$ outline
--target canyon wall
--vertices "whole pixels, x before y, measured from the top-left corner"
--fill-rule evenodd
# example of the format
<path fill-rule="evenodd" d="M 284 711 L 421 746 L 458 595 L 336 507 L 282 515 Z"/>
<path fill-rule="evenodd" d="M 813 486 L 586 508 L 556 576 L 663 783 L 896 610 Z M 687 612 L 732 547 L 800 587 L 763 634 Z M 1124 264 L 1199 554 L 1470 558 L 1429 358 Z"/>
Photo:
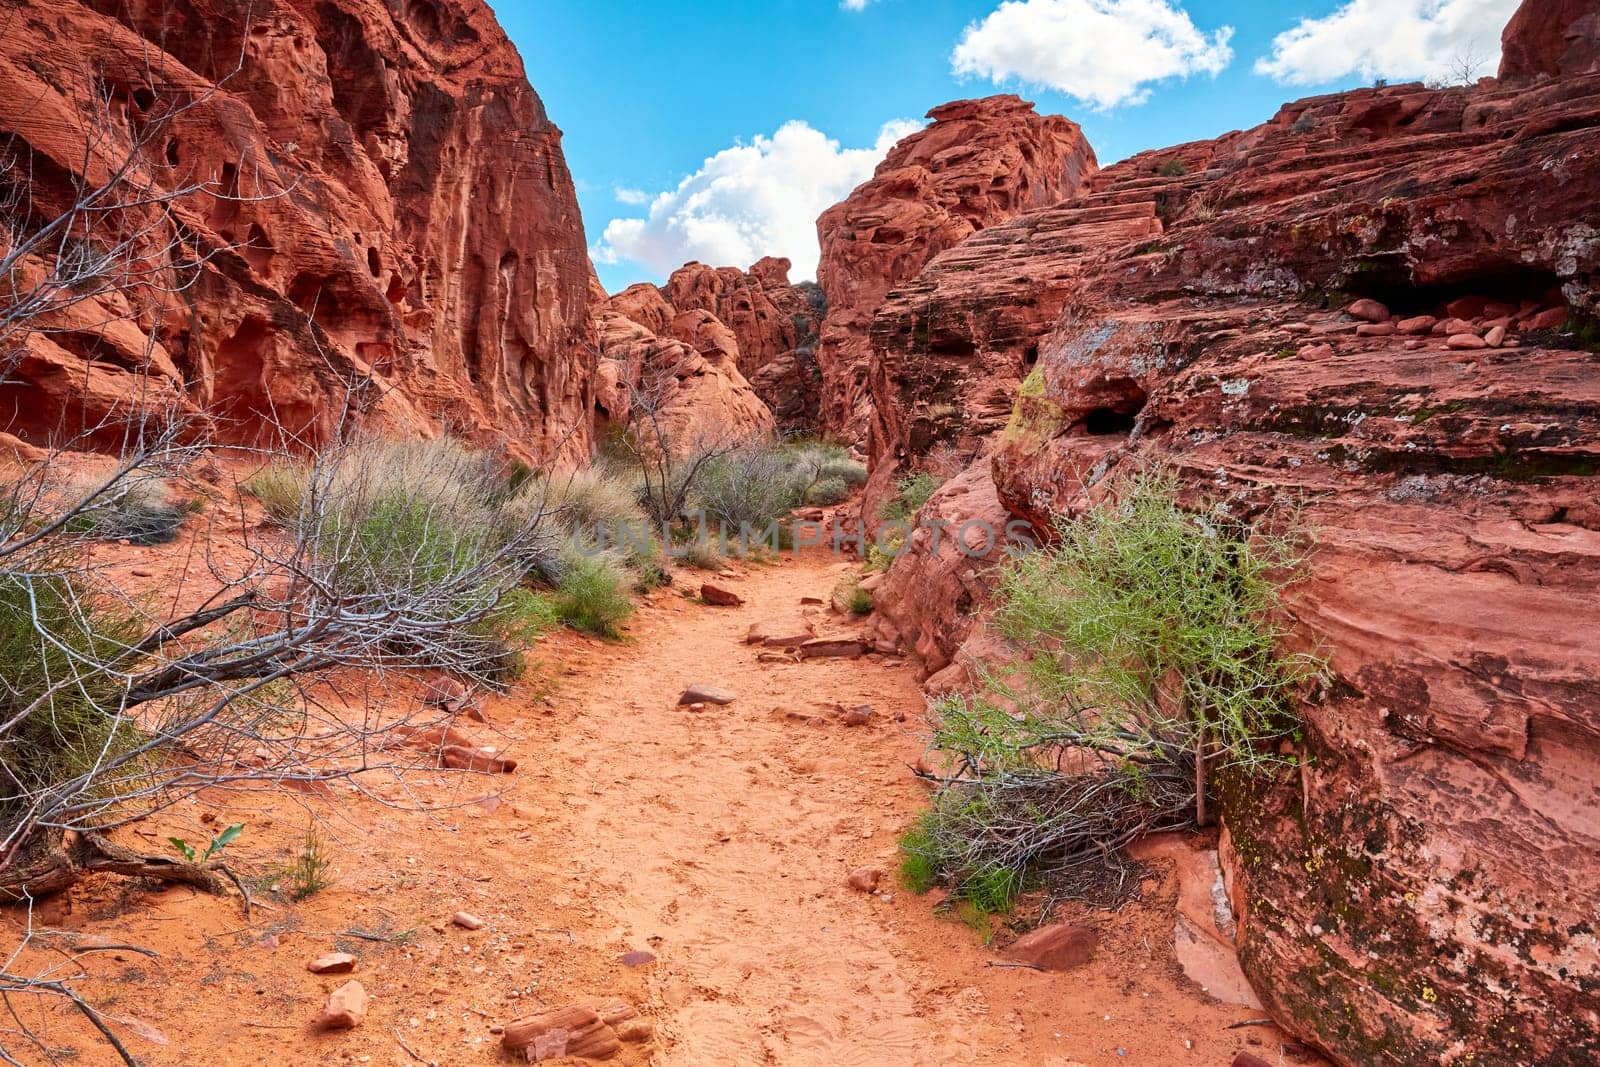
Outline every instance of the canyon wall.
<path fill-rule="evenodd" d="M 0 46 L 0 125 L 31 179 L 32 208 L 42 216 L 62 210 L 78 182 L 99 180 L 122 160 L 133 160 L 138 180 L 159 191 L 202 185 L 176 205 L 176 247 L 152 253 L 149 309 L 129 320 L 119 297 L 90 300 L 30 339 L 0 401 L 14 432 L 44 441 L 117 420 L 144 397 L 208 419 L 222 441 L 323 440 L 350 418 L 405 432 L 457 432 L 531 457 L 588 449 L 595 358 L 589 337 L 590 273 L 579 211 L 557 131 L 525 76 L 521 61 L 482 0 L 260 0 L 78 0 L 46 4 L 6 0 Z M 168 293 L 185 260 L 205 263 L 193 285 Z M 93 100 L 104 91 L 103 122 Z"/>
<path fill-rule="evenodd" d="M 1309 541 L 1309 564 L 1287 599 L 1301 642 L 1327 658 L 1331 682 L 1302 706 L 1303 740 L 1294 771 L 1223 784 L 1224 856 L 1241 921 L 1240 962 L 1275 1019 L 1340 1062 L 1586 1064 L 1600 1045 L 1600 802 L 1593 787 L 1600 757 L 1600 358 L 1595 349 L 1600 247 L 1592 209 L 1600 189 L 1600 82 L 1582 51 L 1594 6 L 1530 2 L 1508 30 L 1509 78 L 1466 87 L 1389 86 L 1297 101 L 1259 128 L 1132 158 L 1099 172 L 1083 195 L 991 228 L 936 258 L 884 300 L 871 329 L 875 467 L 970 461 L 930 502 L 925 514 L 950 522 L 1023 516 L 1038 525 L 1102 504 L 1117 475 L 1159 464 L 1179 473 L 1187 499 L 1265 521 L 1293 515 Z M 992 568 L 916 537 L 875 590 L 884 633 L 915 647 L 939 686 L 959 682 L 964 662 L 998 654 L 980 625 Z"/>
<path fill-rule="evenodd" d="M 929 260 L 986 227 L 1075 194 L 1096 166 L 1094 155 L 1077 124 L 1059 116 L 1038 116 L 1031 104 L 1009 94 L 946 104 L 927 113 L 932 125 L 900 141 L 876 169 L 874 177 L 817 220 L 821 254 L 817 278 L 828 299 L 817 356 L 823 379 L 820 422 L 827 435 L 857 441 L 868 431 L 870 401 L 866 384 L 872 355 L 867 335 L 875 312 L 892 289 L 916 275 Z"/>

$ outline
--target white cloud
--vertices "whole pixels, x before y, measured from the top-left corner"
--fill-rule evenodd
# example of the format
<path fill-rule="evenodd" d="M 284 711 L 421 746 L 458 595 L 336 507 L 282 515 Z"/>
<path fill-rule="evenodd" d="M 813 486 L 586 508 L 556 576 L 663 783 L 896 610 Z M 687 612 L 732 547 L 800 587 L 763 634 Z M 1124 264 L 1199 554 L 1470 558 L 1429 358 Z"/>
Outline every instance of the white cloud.
<path fill-rule="evenodd" d="M 613 194 L 616 201 L 623 204 L 633 206 L 641 206 L 650 202 L 652 198 L 649 193 L 639 189 L 619 186 L 613 188 Z"/>
<path fill-rule="evenodd" d="M 848 149 L 802 121 L 791 119 L 773 134 L 718 151 L 674 190 L 658 194 L 651 200 L 647 218 L 612 218 L 591 253 L 598 262 L 609 264 L 631 261 L 663 276 L 689 260 L 744 267 L 767 255 L 788 257 L 793 263 L 791 275 L 796 280 L 814 277 L 819 254 L 815 225 L 816 217 L 870 177 L 876 165 L 897 141 L 922 127 L 920 123 L 899 119 L 884 124 L 873 147 Z"/>
<path fill-rule="evenodd" d="M 1197 28 L 1178 0 L 1007 0 L 985 18 L 968 26 L 952 56 L 952 67 L 958 75 L 978 75 L 1000 83 L 1014 79 L 1027 84 L 1060 90 L 1100 110 L 1145 102 L 1152 82 L 1199 73 L 1215 75 L 1232 62 L 1231 27 L 1224 26 L 1209 34 Z"/>
<path fill-rule="evenodd" d="M 842 0 L 840 6 L 846 10 L 853 11 L 862 11 L 873 0 Z"/>
<path fill-rule="evenodd" d="M 1351 0 L 1326 17 L 1303 20 L 1274 39 L 1271 54 L 1256 61 L 1256 72 L 1293 85 L 1319 85 L 1355 75 L 1365 78 L 1433 78 L 1459 80 L 1463 65 L 1475 65 L 1474 76 L 1495 73 L 1500 57 L 1500 31 L 1518 6 L 1519 0 Z"/>

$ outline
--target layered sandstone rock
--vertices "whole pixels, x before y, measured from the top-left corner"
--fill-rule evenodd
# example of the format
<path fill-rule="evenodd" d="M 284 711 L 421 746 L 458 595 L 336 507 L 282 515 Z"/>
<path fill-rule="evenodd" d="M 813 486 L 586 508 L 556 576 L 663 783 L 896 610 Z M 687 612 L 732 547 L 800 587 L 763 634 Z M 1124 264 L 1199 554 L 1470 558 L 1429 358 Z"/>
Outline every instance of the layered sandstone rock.
<path fill-rule="evenodd" d="M 1101 502 L 1116 474 L 1159 463 L 1178 471 L 1188 499 L 1268 521 L 1295 512 L 1311 543 L 1307 574 L 1288 594 L 1300 641 L 1329 658 L 1331 685 L 1302 707 L 1304 746 L 1296 772 L 1224 784 L 1225 849 L 1246 975 L 1279 1022 L 1344 1062 L 1580 1063 L 1600 1041 L 1600 959 L 1593 922 L 1599 908 L 1600 803 L 1593 790 L 1600 745 L 1600 360 L 1566 329 L 1597 310 L 1600 242 L 1591 207 L 1600 191 L 1600 75 L 1558 77 L 1440 90 L 1400 85 L 1296 102 L 1259 128 L 1132 159 L 1100 172 L 1084 196 L 991 229 L 937 258 L 885 303 L 874 325 L 874 464 L 918 466 L 943 449 L 977 460 L 930 501 L 923 519 L 1026 517 L 1038 526 Z M 935 667 L 999 654 L 978 627 L 989 574 L 920 534 L 875 590 L 884 624 Z M 997 394 L 1015 389 L 1015 403 L 1002 429 Z"/>
<path fill-rule="evenodd" d="M 874 314 L 892 289 L 917 275 L 930 260 L 988 226 L 1073 196 L 1097 165 L 1078 125 L 1060 116 L 1038 116 L 1029 102 L 1007 95 L 947 104 L 928 113 L 933 124 L 897 144 L 868 181 L 818 219 L 821 258 L 817 277 L 829 301 L 818 356 L 824 381 L 821 427 L 832 435 L 857 439 L 866 432 L 868 419 L 867 379 L 871 353 L 868 334 Z"/>
<path fill-rule="evenodd" d="M 756 262 L 747 272 L 732 267 L 715 268 L 693 261 L 673 273 L 664 288 L 640 282 L 606 301 L 606 310 L 618 312 L 651 334 L 675 338 L 703 351 L 705 334 L 713 322 L 729 334 L 712 345 L 727 356 L 774 416 L 776 425 L 791 433 L 815 431 L 821 381 L 814 352 L 825 304 L 819 287 L 812 283 L 790 284 L 788 259 L 769 257 Z"/>
<path fill-rule="evenodd" d="M 612 428 L 634 424 L 646 442 L 658 443 L 679 454 L 771 436 L 776 428 L 771 412 L 739 370 L 740 343 L 731 329 L 706 310 L 677 311 L 666 304 L 654 286 L 644 285 L 629 288 L 600 307 L 593 324 L 601 357 L 596 372 L 595 419 L 597 434 L 602 436 Z M 670 315 L 659 333 L 645 322 L 659 322 L 664 315 Z"/>
<path fill-rule="evenodd" d="M 99 323 L 122 314 L 114 297 L 79 307 L 68 329 L 33 336 L 1 401 L 17 432 L 33 438 L 57 437 L 129 412 L 142 394 L 171 397 L 174 407 L 208 415 L 223 440 L 278 441 L 283 432 L 315 442 L 351 416 L 405 432 L 460 431 L 528 455 L 587 449 L 594 359 L 588 343 L 589 270 L 578 208 L 556 130 L 525 77 L 520 60 L 483 1 L 268 0 L 248 6 L 207 0 L 12 4 L 0 46 L 0 126 L 25 158 L 38 211 L 60 211 L 76 176 L 98 179 L 121 158 L 136 157 L 139 179 L 166 190 L 204 182 L 177 210 L 189 257 L 210 255 L 195 284 L 180 295 L 139 294 L 165 306 L 106 328 Z M 94 132 L 92 88 L 105 85 L 112 119 L 84 175 L 84 146 Z"/>

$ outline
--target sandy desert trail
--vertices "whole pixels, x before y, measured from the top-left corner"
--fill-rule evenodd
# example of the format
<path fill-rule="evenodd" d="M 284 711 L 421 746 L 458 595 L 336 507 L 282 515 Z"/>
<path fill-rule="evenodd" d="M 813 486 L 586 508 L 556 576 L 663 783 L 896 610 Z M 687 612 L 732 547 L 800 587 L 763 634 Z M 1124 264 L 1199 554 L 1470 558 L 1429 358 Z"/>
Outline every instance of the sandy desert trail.
<path fill-rule="evenodd" d="M 511 1062 L 499 1051 L 495 1028 L 511 1019 L 582 997 L 620 997 L 636 1003 L 656 1029 L 653 1045 L 627 1048 L 620 1063 L 669 1065 L 1226 1064 L 1243 1048 L 1279 1063 L 1279 1033 L 1269 1027 L 1226 1028 L 1260 1013 L 1216 1003 L 1183 977 L 1173 957 L 1173 880 L 1155 866 L 1141 902 L 1112 915 L 1089 915 L 1104 935 L 1094 963 L 1064 975 L 990 966 L 997 958 L 969 929 L 894 886 L 895 839 L 927 795 L 908 769 L 921 753 L 922 700 L 912 665 L 866 659 L 770 664 L 742 641 L 752 623 L 799 613 L 803 597 L 825 598 L 846 565 L 821 552 L 749 569 L 727 582 L 746 606 L 714 609 L 668 589 L 652 594 L 620 644 L 556 635 L 542 643 L 536 677 L 485 709 L 522 768 L 483 801 L 486 779 L 453 777 L 412 789 L 461 805 L 427 815 L 390 810 L 363 798 L 317 804 L 336 860 L 336 883 L 299 906 L 279 901 L 245 922 L 232 902 L 99 880 L 40 909 L 37 922 L 68 933 L 155 948 L 158 959 L 98 957 L 82 990 L 134 1025 L 128 1041 L 145 1064 L 365 1063 L 403 1065 Z M 261 870 L 282 859 L 306 827 L 302 805 L 278 799 L 217 799 L 186 806 L 146 833 L 148 848 L 170 832 L 202 840 L 201 814 L 248 823 L 236 859 Z M 311 1026 L 326 993 L 340 980 L 307 974 L 305 960 L 334 948 L 353 952 L 374 1006 L 364 1025 L 348 1034 L 321 1034 Z M 702 681 L 737 692 L 733 705 L 696 712 L 675 706 L 682 688 Z M 64 1014 L 53 1017 L 60 1043 L 85 1050 L 80 1062 L 110 1062 Z M 853 892 L 844 881 L 860 865 L 884 868 L 886 896 Z M 831 719 L 833 706 L 873 705 L 872 724 L 850 729 Z M 447 924 L 458 908 L 480 916 L 486 928 L 472 933 Z M 642 949 L 655 961 L 630 968 L 621 956 Z M 851 624 L 823 616 L 822 631 L 848 630 Z"/>

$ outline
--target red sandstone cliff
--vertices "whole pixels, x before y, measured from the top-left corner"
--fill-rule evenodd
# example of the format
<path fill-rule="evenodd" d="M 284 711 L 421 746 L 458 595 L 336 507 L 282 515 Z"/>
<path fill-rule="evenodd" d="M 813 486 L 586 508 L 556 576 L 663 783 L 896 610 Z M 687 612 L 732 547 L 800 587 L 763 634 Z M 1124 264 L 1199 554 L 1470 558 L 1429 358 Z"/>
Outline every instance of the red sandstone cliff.
<path fill-rule="evenodd" d="M 1038 116 L 1030 103 L 1005 95 L 947 104 L 928 112 L 933 124 L 899 142 L 878 167 L 874 177 L 818 219 L 821 258 L 817 277 L 828 299 L 818 354 L 824 384 L 821 405 L 822 429 L 833 436 L 860 437 L 867 429 L 869 399 L 866 386 L 870 357 L 868 332 L 874 313 L 892 289 L 915 276 L 937 254 L 958 245 L 979 230 L 1075 194 L 1097 165 L 1078 125 L 1059 116 Z"/>
<path fill-rule="evenodd" d="M 108 329 L 98 308 L 83 307 L 71 329 L 31 338 L 20 368 L 0 396 L 14 431 L 41 439 L 97 422 L 143 389 L 180 397 L 179 405 L 214 417 L 222 439 L 257 440 L 270 419 L 315 440 L 354 409 L 376 424 L 418 433 L 454 429 L 534 456 L 564 443 L 574 453 L 586 447 L 592 398 L 587 257 L 576 199 L 555 129 L 525 77 L 520 60 L 482 0 L 261 0 L 82 0 L 45 4 L 7 1 L 0 36 L 0 128 L 25 157 L 39 210 L 58 209 L 82 167 L 91 84 L 98 77 L 109 89 L 116 122 L 102 148 L 112 155 L 175 103 L 203 98 L 174 121 L 141 163 L 157 187 L 209 183 L 179 207 L 193 249 L 215 254 L 196 285 L 168 301 L 164 315 Z"/>
<path fill-rule="evenodd" d="M 1242 913 L 1240 958 L 1258 993 L 1284 1026 L 1345 1062 L 1584 1063 L 1600 1043 L 1600 956 L 1595 952 L 1600 814 L 1593 785 L 1600 757 L 1600 358 L 1573 332 L 1600 307 L 1600 240 L 1591 208 L 1600 192 L 1600 75 L 1573 73 L 1573 33 L 1546 34 L 1558 1 L 1528 4 L 1508 32 L 1508 62 L 1553 76 L 1441 90 L 1399 85 L 1299 101 L 1259 128 L 1136 158 L 1099 172 L 1085 196 L 993 228 L 938 258 L 885 302 L 873 326 L 874 463 L 920 466 L 939 448 L 979 459 L 930 501 L 928 513 L 950 522 L 1021 515 L 1040 521 L 1098 504 L 1110 475 L 1158 462 L 1178 471 L 1189 494 L 1258 518 L 1297 507 L 1313 547 L 1307 579 L 1291 589 L 1291 611 L 1305 642 L 1326 652 L 1336 679 L 1324 697 L 1303 706 L 1302 768 L 1223 796 L 1232 894 Z M 954 659 L 987 595 L 986 567 L 950 551 L 917 542 L 874 591 L 884 619 L 935 668 Z M 1002 430 L 998 396 L 1027 371 Z M 978 631 L 964 655 L 988 656 L 992 639 Z"/>

